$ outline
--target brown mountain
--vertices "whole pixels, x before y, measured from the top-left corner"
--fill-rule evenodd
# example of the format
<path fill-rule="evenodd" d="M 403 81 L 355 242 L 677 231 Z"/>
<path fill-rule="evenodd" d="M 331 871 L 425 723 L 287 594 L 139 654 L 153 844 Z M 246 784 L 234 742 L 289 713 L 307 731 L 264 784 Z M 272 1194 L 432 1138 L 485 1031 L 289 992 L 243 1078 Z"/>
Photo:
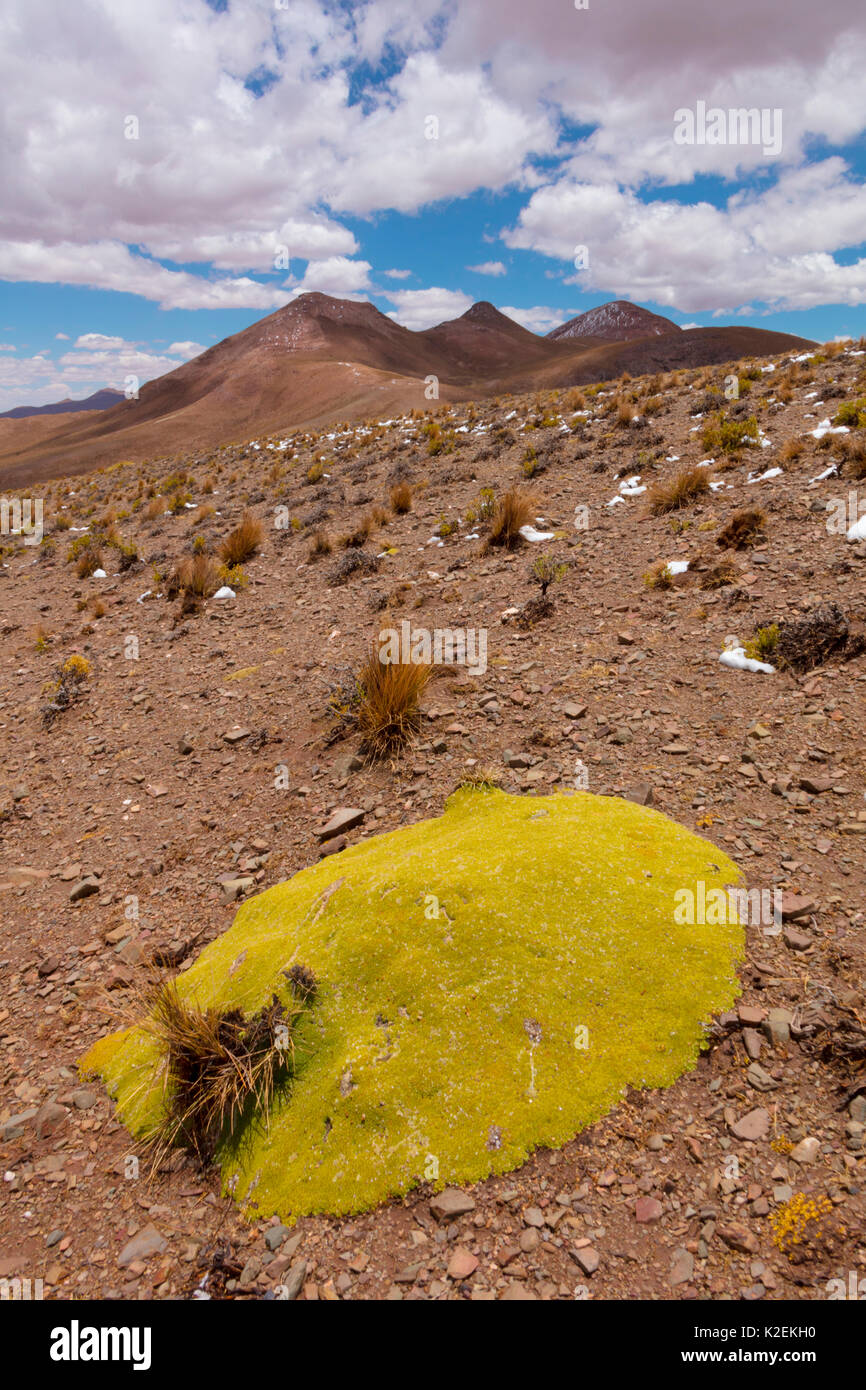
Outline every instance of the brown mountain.
<path fill-rule="evenodd" d="M 124 392 L 113 388 L 104 388 L 80 400 L 66 398 L 59 402 L 38 406 L 19 406 L 0 414 L 0 419 L 18 419 L 36 416 L 75 413 L 107 409 L 124 399 Z"/>
<path fill-rule="evenodd" d="M 633 336 L 635 323 L 668 323 L 632 304 L 625 320 L 618 313 L 600 324 L 603 332 L 556 338 L 534 335 L 484 301 L 457 318 L 421 332 L 410 331 L 369 304 L 310 292 L 143 387 L 138 400 L 122 402 L 106 410 L 61 417 L 57 429 L 45 419 L 0 421 L 0 487 L 27 485 L 31 480 L 78 472 L 116 462 L 196 452 L 282 430 L 323 426 L 338 420 L 397 414 L 428 405 L 424 383 L 435 376 L 441 401 L 477 398 L 507 392 L 604 380 L 620 374 L 708 364 L 809 346 L 807 340 L 747 327 L 659 331 Z"/>
<path fill-rule="evenodd" d="M 670 320 L 627 301 L 617 300 L 595 307 L 551 330 L 547 337 L 556 341 L 589 337 L 601 340 L 620 341 L 682 332 L 680 326 Z"/>

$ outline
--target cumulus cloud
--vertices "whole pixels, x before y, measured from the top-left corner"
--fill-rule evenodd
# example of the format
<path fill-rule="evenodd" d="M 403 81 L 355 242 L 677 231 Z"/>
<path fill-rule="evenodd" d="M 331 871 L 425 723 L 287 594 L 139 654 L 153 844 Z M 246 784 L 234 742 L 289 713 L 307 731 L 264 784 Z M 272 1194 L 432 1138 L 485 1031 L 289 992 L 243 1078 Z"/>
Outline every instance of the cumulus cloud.
<path fill-rule="evenodd" d="M 489 261 L 478 265 L 466 267 L 467 270 L 479 274 L 491 276 L 500 276 L 506 274 L 506 266 L 500 261 Z"/>
<path fill-rule="evenodd" d="M 421 290 L 388 291 L 386 298 L 397 305 L 397 309 L 386 316 L 415 332 L 458 317 L 467 311 L 474 302 L 470 296 L 460 291 L 455 291 L 439 287 L 433 287 Z"/>
<path fill-rule="evenodd" d="M 351 260 L 345 257 L 331 257 L 324 260 L 310 262 L 301 282 L 293 291 L 294 296 L 305 292 L 316 291 L 340 297 L 357 297 L 360 291 L 368 288 L 371 267 L 368 262 Z"/>
<path fill-rule="evenodd" d="M 561 311 L 541 306 L 526 308 L 520 308 L 509 306 L 503 306 L 501 312 L 532 332 L 542 336 L 565 321 L 566 317 Z"/>
<path fill-rule="evenodd" d="M 770 190 L 734 193 L 721 208 L 703 200 L 690 205 L 659 197 L 646 204 L 635 191 L 608 184 L 599 186 L 563 179 L 537 190 L 503 239 L 512 247 L 531 249 L 567 262 L 582 245 L 588 250 L 588 264 L 565 280 L 588 290 L 610 291 L 619 297 L 649 300 L 689 312 L 732 309 L 755 300 L 783 309 L 812 307 L 825 303 L 859 304 L 866 300 L 866 259 L 843 265 L 832 254 L 856 235 L 853 227 L 866 225 L 866 189 L 851 180 L 842 161 L 834 158 L 806 170 L 790 170 Z"/>
<path fill-rule="evenodd" d="M 410 277 L 413 271 L 406 269 L 388 269 L 383 272 L 385 276 L 392 279 L 404 280 Z"/>
<path fill-rule="evenodd" d="M 619 6 L 552 4 L 542 14 L 522 0 L 361 0 L 348 7 L 317 0 L 214 8 L 204 0 L 148 0 L 147 6 L 95 0 L 53 8 L 50 25 L 32 0 L 5 0 L 0 32 L 0 119 L 4 133 L 0 278 L 80 285 L 135 294 L 167 308 L 276 309 L 303 285 L 351 295 L 368 289 L 362 246 L 345 220 L 390 210 L 411 214 L 435 201 L 510 188 L 526 199 L 505 244 L 572 264 L 575 244 L 592 242 L 590 266 L 570 279 L 580 286 L 681 307 L 687 312 L 750 300 L 798 307 L 863 299 L 863 269 L 837 263 L 836 252 L 862 243 L 863 191 L 837 156 L 816 161 L 809 151 L 853 145 L 866 127 L 866 41 L 861 0 L 823 0 L 820 9 L 786 0 L 733 0 L 695 12 L 693 0 L 630 7 L 626 26 Z M 760 144 L 676 144 L 673 113 L 701 101 L 724 108 L 768 108 L 782 112 L 782 154 L 769 160 Z M 688 195 L 696 179 L 727 181 L 722 209 Z M 419 314 L 422 299 L 394 311 Z M 289 283 L 260 279 L 283 271 Z"/>

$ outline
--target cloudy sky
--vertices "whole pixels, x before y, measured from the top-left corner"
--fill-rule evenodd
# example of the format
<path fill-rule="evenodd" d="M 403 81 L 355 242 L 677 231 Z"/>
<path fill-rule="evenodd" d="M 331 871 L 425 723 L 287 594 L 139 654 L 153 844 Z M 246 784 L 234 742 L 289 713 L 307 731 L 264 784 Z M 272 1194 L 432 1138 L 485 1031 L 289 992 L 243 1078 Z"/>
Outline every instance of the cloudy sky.
<path fill-rule="evenodd" d="M 0 408 L 55 400 L 161 374 L 307 290 L 369 299 L 409 328 L 423 328 L 487 299 L 537 333 L 611 297 L 633 299 L 686 325 L 742 321 L 822 339 L 866 332 L 866 9 L 856 0 L 410 0 L 4 0 L 0 12 Z M 730 116 L 740 108 L 763 113 L 764 130 Z"/>

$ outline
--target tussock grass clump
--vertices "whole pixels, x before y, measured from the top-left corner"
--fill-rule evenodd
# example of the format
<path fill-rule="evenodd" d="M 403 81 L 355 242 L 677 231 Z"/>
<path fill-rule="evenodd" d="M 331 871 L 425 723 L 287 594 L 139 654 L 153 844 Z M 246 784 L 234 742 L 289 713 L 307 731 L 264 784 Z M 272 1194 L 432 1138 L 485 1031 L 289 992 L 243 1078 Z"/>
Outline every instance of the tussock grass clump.
<path fill-rule="evenodd" d="M 152 995 L 149 1019 L 143 1027 L 155 1037 L 163 1052 L 162 1071 L 165 1105 L 156 1127 L 147 1138 L 156 1165 L 174 1148 L 190 1149 L 202 1165 L 212 1161 L 218 1145 L 233 1138 L 241 1124 L 254 1115 L 266 1124 L 278 1081 L 293 1074 L 295 1056 L 293 1029 L 306 1004 L 307 993 L 284 1005 L 275 993 L 270 1004 L 247 1018 L 240 1009 L 202 1008 L 181 998 L 175 980 L 161 984 Z"/>
<path fill-rule="evenodd" d="M 843 450 L 844 468 L 846 476 L 850 477 L 857 481 L 866 481 L 866 441 L 844 439 L 843 444 Z"/>
<path fill-rule="evenodd" d="M 308 559 L 313 560 L 322 556 L 332 553 L 332 544 L 326 532 L 320 529 L 315 532 L 311 538 L 308 554 Z"/>
<path fill-rule="evenodd" d="M 712 474 L 710 468 L 691 465 L 678 472 L 673 479 L 667 482 L 660 481 L 653 486 L 647 496 L 652 515 L 660 515 L 683 508 L 696 499 L 709 493 Z"/>
<path fill-rule="evenodd" d="M 78 556 L 75 567 L 77 577 L 81 579 L 89 578 L 98 570 L 103 568 L 103 557 L 102 552 L 98 545 L 94 544 L 84 549 Z"/>
<path fill-rule="evenodd" d="M 739 574 L 739 568 L 731 557 L 726 556 L 714 564 L 708 567 L 701 577 L 699 585 L 700 589 L 709 591 L 724 587 L 734 583 Z"/>
<path fill-rule="evenodd" d="M 805 443 L 803 439 L 795 436 L 788 439 L 782 447 L 779 456 L 783 462 L 791 462 L 795 461 L 801 457 L 805 451 Z"/>
<path fill-rule="evenodd" d="M 488 547 L 499 546 L 511 551 L 523 544 L 523 538 L 520 534 L 521 527 L 533 523 L 535 514 L 534 502 L 530 494 L 519 489 L 512 488 L 496 501 L 487 542 Z"/>
<path fill-rule="evenodd" d="M 165 498 L 161 496 L 154 496 L 148 503 L 144 509 L 144 518 L 151 521 L 158 519 L 167 511 L 167 503 Z"/>
<path fill-rule="evenodd" d="M 263 528 L 261 522 L 250 513 L 245 513 L 240 523 L 227 536 L 220 547 L 219 554 L 223 562 L 230 567 L 241 564 L 253 558 L 260 548 L 263 538 Z"/>
<path fill-rule="evenodd" d="M 760 507 L 747 507 L 735 512 L 716 538 L 718 545 L 724 548 L 739 550 L 750 547 L 763 537 L 766 524 L 766 515 Z"/>
<path fill-rule="evenodd" d="M 420 699 L 432 674 L 430 664 L 409 662 L 382 662 L 377 647 L 373 645 L 357 677 L 359 699 L 355 713 L 357 728 L 362 738 L 362 749 L 375 758 L 385 757 L 400 751 L 417 731 L 421 722 Z"/>
<path fill-rule="evenodd" d="M 779 627 L 777 623 L 757 628 L 751 639 L 745 643 L 745 652 L 747 657 L 763 662 L 772 663 L 779 641 Z"/>
<path fill-rule="evenodd" d="M 658 561 L 642 576 L 645 587 L 651 590 L 668 591 L 674 587 L 674 577 L 670 570 L 668 563 L 664 561 Z"/>
<path fill-rule="evenodd" d="M 185 557 L 178 564 L 166 582 L 166 593 L 169 600 L 181 596 L 181 612 L 185 614 L 196 611 L 203 600 L 210 597 L 220 586 L 220 571 L 212 558 L 203 552 L 191 557 Z"/>
<path fill-rule="evenodd" d="M 708 452 L 721 453 L 728 455 L 735 455 L 758 440 L 759 434 L 758 422 L 754 415 L 741 419 L 729 419 L 721 412 L 715 422 L 707 426 L 703 433 L 703 446 Z"/>
<path fill-rule="evenodd" d="M 396 484 L 391 488 L 389 498 L 391 507 L 396 516 L 408 513 L 412 507 L 412 492 L 408 483 L 404 481 Z"/>
<path fill-rule="evenodd" d="M 835 426 L 847 426 L 851 428 L 861 428 L 866 426 L 866 398 L 861 398 L 855 401 L 844 402 L 839 408 L 833 420 Z"/>

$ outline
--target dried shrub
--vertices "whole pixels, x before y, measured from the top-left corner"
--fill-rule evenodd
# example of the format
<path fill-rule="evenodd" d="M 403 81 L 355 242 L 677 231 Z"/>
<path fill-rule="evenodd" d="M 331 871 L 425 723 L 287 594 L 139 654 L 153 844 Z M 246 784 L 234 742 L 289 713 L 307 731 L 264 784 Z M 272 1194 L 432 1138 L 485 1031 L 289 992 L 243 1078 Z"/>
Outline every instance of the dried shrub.
<path fill-rule="evenodd" d="M 533 522 L 535 513 L 534 501 L 529 494 L 513 487 L 497 500 L 493 514 L 490 531 L 487 542 L 487 546 L 500 546 L 508 550 L 514 550 L 524 542 L 520 532 L 522 527 Z"/>
<path fill-rule="evenodd" d="M 724 548 L 739 550 L 753 546 L 758 540 L 763 538 L 767 515 L 758 507 L 747 507 L 735 512 L 717 537 L 717 544 Z"/>
<path fill-rule="evenodd" d="M 401 751 L 421 725 L 420 699 L 431 675 L 430 664 L 409 662 L 385 662 L 380 659 L 378 648 L 374 645 L 359 672 L 357 682 L 360 694 L 355 716 L 358 731 L 361 735 L 363 750 L 376 759 Z"/>
<path fill-rule="evenodd" d="M 648 499 L 650 510 L 653 515 L 659 515 L 681 509 L 698 498 L 709 493 L 712 475 L 709 468 L 692 465 L 683 469 L 670 481 L 656 483 L 649 492 Z"/>
<path fill-rule="evenodd" d="M 219 553 L 222 560 L 226 565 L 231 566 L 242 564 L 250 559 L 259 551 L 263 538 L 263 528 L 261 522 L 250 513 L 246 513 L 239 524 L 229 534 L 222 543 Z"/>

